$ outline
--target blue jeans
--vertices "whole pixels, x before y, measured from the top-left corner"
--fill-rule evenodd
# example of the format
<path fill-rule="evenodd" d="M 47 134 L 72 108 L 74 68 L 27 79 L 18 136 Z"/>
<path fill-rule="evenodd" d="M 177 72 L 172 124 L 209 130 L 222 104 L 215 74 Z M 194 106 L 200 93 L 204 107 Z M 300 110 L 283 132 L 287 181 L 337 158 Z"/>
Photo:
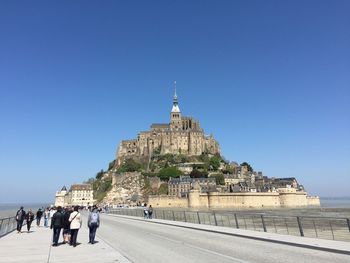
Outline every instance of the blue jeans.
<path fill-rule="evenodd" d="M 37 225 L 38 226 L 40 226 L 41 217 L 37 217 L 36 219 Z"/>
<path fill-rule="evenodd" d="M 58 244 L 59 237 L 61 229 L 61 227 L 54 227 L 53 230 L 53 244 L 56 245 Z"/>
<path fill-rule="evenodd" d="M 17 231 L 20 232 L 21 232 L 21 229 L 23 225 L 23 221 L 25 220 L 17 220 Z"/>
<path fill-rule="evenodd" d="M 48 227 L 48 223 L 49 219 L 48 218 L 44 218 L 44 226 L 47 227 Z"/>
<path fill-rule="evenodd" d="M 91 223 L 89 227 L 89 242 L 93 244 L 95 239 L 96 231 L 98 227 L 97 223 Z"/>

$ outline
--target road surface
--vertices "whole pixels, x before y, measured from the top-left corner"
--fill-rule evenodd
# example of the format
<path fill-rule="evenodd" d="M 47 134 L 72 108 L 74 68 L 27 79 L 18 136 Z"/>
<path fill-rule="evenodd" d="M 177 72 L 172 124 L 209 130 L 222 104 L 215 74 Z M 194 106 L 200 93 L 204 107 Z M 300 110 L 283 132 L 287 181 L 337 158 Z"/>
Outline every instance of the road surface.
<path fill-rule="evenodd" d="M 272 263 L 276 262 L 291 263 L 313 262 L 317 263 L 328 262 L 339 263 L 343 262 L 350 263 L 350 256 L 346 255 L 323 251 L 286 245 L 243 238 L 178 227 L 152 223 L 148 220 L 143 221 L 124 218 L 108 215 L 101 215 L 101 225 L 97 232 L 97 239 L 101 239 L 132 262 L 138 263 L 167 262 L 196 262 L 205 263 L 218 262 L 222 263 L 229 262 L 238 262 L 242 263 L 259 262 L 265 262 Z"/>

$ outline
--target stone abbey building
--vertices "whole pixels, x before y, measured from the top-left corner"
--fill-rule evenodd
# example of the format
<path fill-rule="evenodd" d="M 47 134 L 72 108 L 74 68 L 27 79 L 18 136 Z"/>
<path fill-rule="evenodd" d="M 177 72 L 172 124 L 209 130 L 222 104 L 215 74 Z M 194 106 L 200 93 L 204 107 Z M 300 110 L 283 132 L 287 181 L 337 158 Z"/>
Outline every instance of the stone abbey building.
<path fill-rule="evenodd" d="M 158 124 L 156 123 L 151 125 L 151 129 L 148 131 L 139 132 L 137 139 L 121 141 L 116 154 L 117 165 L 121 165 L 122 161 L 128 158 L 148 159 L 154 154 L 169 154 L 200 155 L 203 153 L 215 154 L 220 152 L 219 143 L 211 136 L 206 136 L 198 121 L 190 117 L 182 116 L 178 103 L 178 99 L 175 86 L 175 91 L 173 99 L 173 104 L 170 116 L 170 123 Z"/>

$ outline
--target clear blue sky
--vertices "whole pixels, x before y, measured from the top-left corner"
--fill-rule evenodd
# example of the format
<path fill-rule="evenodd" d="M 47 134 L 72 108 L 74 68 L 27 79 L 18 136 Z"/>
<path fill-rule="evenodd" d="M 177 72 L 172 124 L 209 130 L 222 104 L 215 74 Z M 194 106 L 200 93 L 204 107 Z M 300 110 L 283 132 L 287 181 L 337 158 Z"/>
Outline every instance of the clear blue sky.
<path fill-rule="evenodd" d="M 240 162 L 247 161 L 256 169 L 271 177 L 297 177 L 310 193 L 325 196 L 347 196 L 350 186 L 350 1 L 277 1 L 0 1 L 0 176 L 1 181 L 0 202 L 33 202 L 54 201 L 54 192 L 63 186 L 81 182 L 93 176 L 115 158 L 115 151 L 121 139 L 136 138 L 138 131 L 147 130 L 152 122 L 168 122 L 172 103 L 173 81 L 177 81 L 179 104 L 183 114 L 197 118 L 207 133 L 213 133 L 220 143 L 223 155 L 228 159 Z"/>

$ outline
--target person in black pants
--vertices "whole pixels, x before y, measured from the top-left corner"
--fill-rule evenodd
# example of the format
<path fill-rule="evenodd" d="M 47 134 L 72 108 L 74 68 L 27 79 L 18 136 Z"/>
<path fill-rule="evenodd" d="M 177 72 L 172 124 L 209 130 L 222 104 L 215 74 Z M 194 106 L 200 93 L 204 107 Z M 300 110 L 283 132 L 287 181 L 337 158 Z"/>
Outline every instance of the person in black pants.
<path fill-rule="evenodd" d="M 89 215 L 88 218 L 89 236 L 89 242 L 90 244 L 94 244 L 95 243 L 95 239 L 96 231 L 100 224 L 100 218 L 99 214 L 98 209 L 95 205 L 92 209 L 92 211 Z"/>
<path fill-rule="evenodd" d="M 41 216 L 42 218 L 43 212 L 41 208 L 40 207 L 36 213 L 36 223 L 38 227 L 40 226 Z"/>
<path fill-rule="evenodd" d="M 27 231 L 30 232 L 31 225 L 33 220 L 34 220 L 34 215 L 31 209 L 29 209 L 29 210 L 25 217 L 26 218 L 27 226 Z"/>
<path fill-rule="evenodd" d="M 70 215 L 69 219 L 71 232 L 71 236 L 70 245 L 74 247 L 76 247 L 77 243 L 77 238 L 78 232 L 82 224 L 82 221 L 81 216 L 79 212 L 79 207 L 75 205 L 74 210 Z"/>
<path fill-rule="evenodd" d="M 25 211 L 23 210 L 23 206 L 21 206 L 19 210 L 18 210 L 16 214 L 17 228 L 18 233 L 21 233 L 21 229 L 23 225 L 24 220 L 26 215 Z"/>
<path fill-rule="evenodd" d="M 69 218 L 72 211 L 71 210 L 68 206 L 67 208 L 63 209 L 62 213 L 63 215 L 63 243 L 69 243 L 70 241 L 71 234 Z"/>
<path fill-rule="evenodd" d="M 53 216 L 51 220 L 51 224 L 50 228 L 53 229 L 53 242 L 52 246 L 57 246 L 58 244 L 61 229 L 63 226 L 63 220 L 62 208 L 59 206 Z"/>

